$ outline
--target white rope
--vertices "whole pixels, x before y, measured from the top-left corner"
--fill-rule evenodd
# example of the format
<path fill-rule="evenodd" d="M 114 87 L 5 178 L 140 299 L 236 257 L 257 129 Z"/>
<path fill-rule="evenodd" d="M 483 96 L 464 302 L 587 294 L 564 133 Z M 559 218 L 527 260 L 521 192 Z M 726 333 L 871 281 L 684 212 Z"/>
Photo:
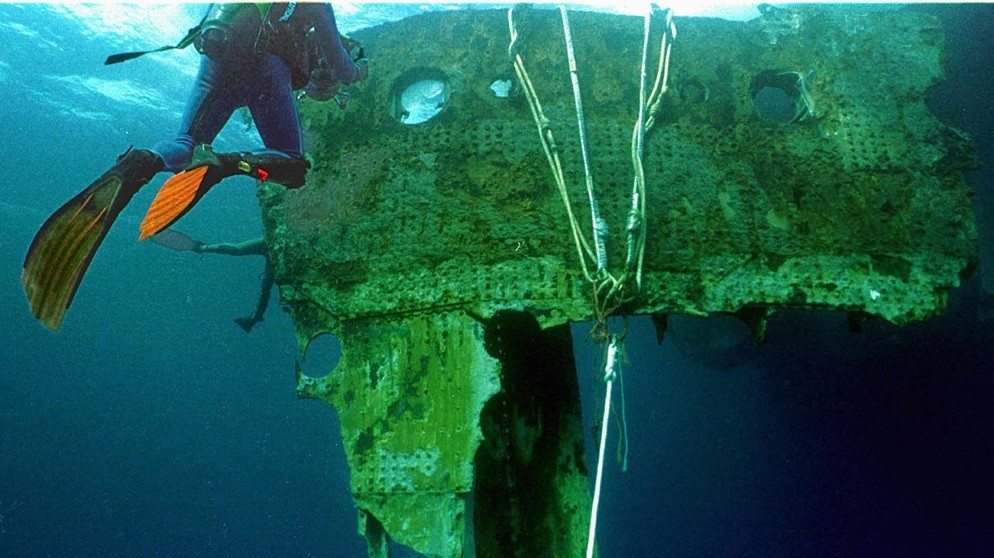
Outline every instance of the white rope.
<path fill-rule="evenodd" d="M 632 157 L 635 172 L 632 195 L 632 204 L 626 226 L 628 235 L 626 260 L 625 264 L 626 275 L 639 259 L 640 246 L 644 243 L 645 215 L 644 201 L 645 195 L 643 157 L 646 114 L 648 108 L 647 85 L 647 72 L 650 32 L 653 12 L 651 7 L 644 19 L 643 51 L 641 61 L 638 116 L 633 132 Z M 636 271 L 637 291 L 641 288 L 641 275 Z"/>
<path fill-rule="evenodd" d="M 604 378 L 606 383 L 606 388 L 604 408 L 602 419 L 599 453 L 588 537 L 586 557 L 592 558 L 594 550 L 597 514 L 599 505 L 603 472 L 604 458 L 611 403 L 611 395 L 613 382 L 620 372 L 620 362 L 619 355 L 620 351 L 618 338 L 613 336 L 608 347 Z"/>
<path fill-rule="evenodd" d="M 539 136 L 548 162 L 568 216 L 572 234 L 582 269 L 587 280 L 593 283 L 595 279 L 588 269 L 585 255 L 590 258 L 596 260 L 596 255 L 587 243 L 585 238 L 580 234 L 579 225 L 573 212 L 568 193 L 564 174 L 553 134 L 549 122 L 543 111 L 532 82 L 525 68 L 523 60 L 518 52 L 518 45 L 519 35 L 514 20 L 514 7 L 508 9 L 508 21 L 511 40 L 508 48 L 508 52 L 527 99 L 539 132 Z"/>
<path fill-rule="evenodd" d="M 642 61 L 640 76 L 640 93 L 639 116 L 633 131 L 632 148 L 632 159 L 635 174 L 632 195 L 632 204 L 626 226 L 628 234 L 628 241 L 625 266 L 625 279 L 629 277 L 633 267 L 635 268 L 636 291 L 641 292 L 642 275 L 647 235 L 647 202 L 643 161 L 645 133 L 654 125 L 656 115 L 660 107 L 662 96 L 668 89 L 667 83 L 671 48 L 676 35 L 676 28 L 672 21 L 672 10 L 666 10 L 663 33 L 661 38 L 658 65 L 654 84 L 650 93 L 646 95 L 648 53 L 652 19 L 660 11 L 657 5 L 652 5 L 645 16 Z"/>
<path fill-rule="evenodd" d="M 607 222 L 600 216 L 599 207 L 595 196 L 586 137 L 584 115 L 578 77 L 577 67 L 567 12 L 565 6 L 559 5 L 561 15 L 570 73 L 575 103 L 586 186 L 591 212 L 591 217 L 598 272 L 604 272 L 607 268 L 607 261 L 606 242 L 608 234 Z"/>
<path fill-rule="evenodd" d="M 632 156 L 635 173 L 631 207 L 626 225 L 628 244 L 623 274 L 619 280 L 608 271 L 606 245 L 608 230 L 607 223 L 600 215 L 591 172 L 578 74 L 567 12 L 564 6 L 559 6 L 564 32 L 571 80 L 574 94 L 586 185 L 590 205 L 594 242 L 593 251 L 582 235 L 570 202 L 564 173 L 549 120 L 544 114 L 533 84 L 525 69 L 524 62 L 518 51 L 519 35 L 514 22 L 514 7 L 508 10 L 510 37 L 508 52 L 537 126 L 542 145 L 568 216 L 574 241 L 584 275 L 594 286 L 594 304 L 596 316 L 603 329 L 594 339 L 609 340 L 604 374 L 606 389 L 595 484 L 588 537 L 587 558 L 592 558 L 596 535 L 596 524 L 601 492 L 608 424 L 610 420 L 611 397 L 614 380 L 621 381 L 621 337 L 608 334 L 607 318 L 626 298 L 620 295 L 634 273 L 636 285 L 635 296 L 640 292 L 646 241 L 646 192 L 643 162 L 644 135 L 653 125 L 667 86 L 671 48 L 677 32 L 668 9 L 661 38 L 658 65 L 652 90 L 647 94 L 647 68 L 652 19 L 660 10 L 653 4 L 645 19 L 638 120 L 633 131 Z M 622 432 L 624 447 L 622 470 L 627 470 L 628 447 L 623 382 L 621 382 Z M 586 258 L 595 259 L 597 266 L 596 279 L 588 270 Z"/>

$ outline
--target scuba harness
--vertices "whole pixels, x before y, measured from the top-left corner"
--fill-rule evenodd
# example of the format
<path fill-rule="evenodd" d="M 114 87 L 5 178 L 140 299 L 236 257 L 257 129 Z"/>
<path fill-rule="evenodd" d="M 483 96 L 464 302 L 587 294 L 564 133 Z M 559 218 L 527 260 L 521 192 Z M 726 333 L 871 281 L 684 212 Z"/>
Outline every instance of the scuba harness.
<path fill-rule="evenodd" d="M 107 57 L 105 65 L 116 64 L 151 53 L 183 49 L 193 44 L 198 52 L 214 61 L 249 62 L 257 53 L 268 52 L 282 59 L 291 69 L 291 88 L 300 92 L 298 99 L 308 97 L 318 101 L 335 100 L 343 110 L 349 94 L 339 91 L 339 84 L 331 78 L 331 72 L 317 44 L 312 27 L 302 33 L 289 22 L 298 4 L 292 3 L 215 3 L 197 25 L 190 29 L 178 43 L 151 50 L 115 54 Z M 358 63 L 366 57 L 362 44 L 340 33 L 342 43 L 353 62 Z"/>
<path fill-rule="evenodd" d="M 236 3 L 217 3 L 212 5 L 200 26 L 200 32 L 194 39 L 193 44 L 197 51 L 214 61 L 226 60 L 235 61 L 247 61 L 255 54 L 260 41 L 266 29 L 266 20 L 272 7 L 258 4 Z"/>

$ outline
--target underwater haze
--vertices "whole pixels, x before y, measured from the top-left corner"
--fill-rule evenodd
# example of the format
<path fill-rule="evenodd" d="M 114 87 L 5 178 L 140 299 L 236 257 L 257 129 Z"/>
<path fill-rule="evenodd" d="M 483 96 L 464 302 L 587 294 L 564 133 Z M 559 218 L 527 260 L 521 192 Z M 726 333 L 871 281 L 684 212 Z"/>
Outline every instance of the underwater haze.
<path fill-rule="evenodd" d="M 293 325 L 274 297 L 265 320 L 247 335 L 233 321 L 254 309 L 263 259 L 179 253 L 136 240 L 139 223 L 163 177 L 142 190 L 118 220 L 95 259 L 60 331 L 52 333 L 33 319 L 19 279 L 27 246 L 48 215 L 104 171 L 128 146 L 147 147 L 174 134 L 199 61 L 193 49 L 152 55 L 117 66 L 103 66 L 106 55 L 173 44 L 201 19 L 203 5 L 0 4 L 1 180 L 0 200 L 0 558 L 79 557 L 366 557 L 365 543 L 359 535 L 336 413 L 327 403 L 296 399 L 294 370 L 299 356 Z M 635 318 L 627 341 L 626 404 L 631 449 L 627 473 L 609 459 L 597 527 L 600 557 L 661 557 L 988 556 L 994 541 L 994 272 L 986 260 L 994 245 L 994 5 L 988 4 L 901 6 L 939 16 L 947 32 L 946 82 L 929 91 L 930 108 L 941 120 L 972 135 L 981 167 L 969 173 L 981 237 L 981 267 L 951 297 L 947 315 L 903 328 L 873 321 L 851 334 L 841 313 L 782 313 L 769 320 L 767 344 L 755 346 L 744 325 L 729 319 L 674 316 L 660 345 L 647 318 Z M 253 180 L 233 178 L 211 192 L 176 228 L 204 242 L 238 242 L 260 236 L 262 227 Z M 574 341 L 586 423 L 592 429 L 600 406 L 599 350 L 588 338 L 589 324 L 575 324 Z M 424 5 L 335 4 L 339 26 L 349 32 L 421 12 Z M 262 145 L 250 122 L 237 113 L 214 145 L 220 151 L 245 150 Z M 339 355 L 331 345 L 303 364 L 313 376 L 331 370 Z M 587 444 L 591 472 L 595 469 L 592 437 Z M 735 17 L 759 12 L 739 6 Z"/>

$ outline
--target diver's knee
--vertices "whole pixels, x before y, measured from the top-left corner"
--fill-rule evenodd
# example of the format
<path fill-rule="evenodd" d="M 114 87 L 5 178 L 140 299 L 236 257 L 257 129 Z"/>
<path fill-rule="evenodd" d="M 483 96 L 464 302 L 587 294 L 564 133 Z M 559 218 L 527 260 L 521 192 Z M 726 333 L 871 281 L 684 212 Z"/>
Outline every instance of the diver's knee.
<path fill-rule="evenodd" d="M 184 170 L 191 163 L 193 152 L 193 144 L 187 145 L 178 141 L 160 141 L 153 146 L 149 151 L 159 156 L 162 160 L 165 166 L 164 170 L 175 173 Z"/>

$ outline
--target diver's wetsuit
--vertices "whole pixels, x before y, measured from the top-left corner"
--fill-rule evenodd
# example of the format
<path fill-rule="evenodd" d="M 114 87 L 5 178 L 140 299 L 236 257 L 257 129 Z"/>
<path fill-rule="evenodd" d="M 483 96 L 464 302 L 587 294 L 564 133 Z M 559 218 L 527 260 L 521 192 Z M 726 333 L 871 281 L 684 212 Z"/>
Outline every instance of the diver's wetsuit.
<path fill-rule="evenodd" d="M 262 51 L 246 62 L 214 61 L 203 55 L 194 87 L 186 107 L 176 139 L 159 142 L 150 150 L 164 159 L 166 171 L 179 172 L 190 164 L 194 146 L 212 142 L 237 108 L 248 107 L 265 147 L 255 154 L 292 158 L 303 158 L 303 139 L 291 83 L 291 72 L 286 62 L 274 54 Z M 344 84 L 353 83 L 358 77 L 358 68 L 342 45 L 333 10 L 329 4 L 302 3 L 297 3 L 287 23 L 301 29 L 301 35 L 310 26 L 314 27 L 316 40 L 335 79 Z"/>
<path fill-rule="evenodd" d="M 308 162 L 303 159 L 302 133 L 292 91 L 295 86 L 305 87 L 314 70 L 301 59 L 307 54 L 306 31 L 314 26 L 314 42 L 332 79 L 348 84 L 366 78 L 366 70 L 357 66 L 347 53 L 338 32 L 332 8 L 326 4 L 291 3 L 271 5 L 263 20 L 253 19 L 249 27 L 235 26 L 239 13 L 233 11 L 229 35 L 223 27 L 228 24 L 220 18 L 226 8 L 243 11 L 260 7 L 252 4 L 214 6 L 220 16 L 206 28 L 207 18 L 187 36 L 217 59 L 204 58 L 176 140 L 157 143 L 152 150 L 128 149 L 109 169 L 52 214 L 36 233 L 25 258 L 21 280 L 33 313 L 48 329 L 58 330 L 94 256 L 114 222 L 135 195 L 158 172 L 166 170 L 177 173 L 163 184 L 140 226 L 139 241 L 164 230 L 189 211 L 210 188 L 228 176 L 243 174 L 297 188 L 303 185 Z M 253 154 L 233 153 L 216 154 L 208 147 L 233 113 L 240 106 L 249 107 L 266 148 Z M 131 59 L 144 53 L 127 53 L 107 59 L 109 63 Z M 202 155 L 195 168 L 187 168 L 197 154 Z"/>

